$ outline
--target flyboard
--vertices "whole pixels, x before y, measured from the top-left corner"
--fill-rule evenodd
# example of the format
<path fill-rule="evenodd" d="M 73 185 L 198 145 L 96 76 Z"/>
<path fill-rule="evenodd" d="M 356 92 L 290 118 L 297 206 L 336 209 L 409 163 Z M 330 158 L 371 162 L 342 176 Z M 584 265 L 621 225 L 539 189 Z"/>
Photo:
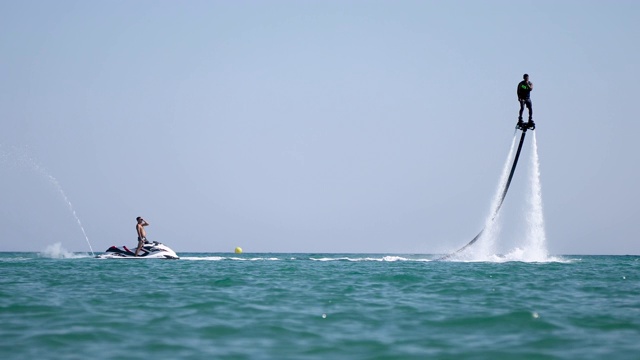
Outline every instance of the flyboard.
<path fill-rule="evenodd" d="M 522 130 L 522 134 L 519 143 L 513 162 L 509 175 L 503 190 L 497 207 L 491 217 L 491 222 L 496 218 L 507 194 L 511 182 L 515 172 L 523 144 L 525 139 L 527 129 L 535 130 L 535 124 L 531 119 L 528 123 L 518 122 L 516 129 Z M 486 229 L 486 226 L 468 243 L 456 251 L 436 259 L 434 260 L 437 261 L 446 260 L 462 252 L 475 243 L 482 235 Z"/>

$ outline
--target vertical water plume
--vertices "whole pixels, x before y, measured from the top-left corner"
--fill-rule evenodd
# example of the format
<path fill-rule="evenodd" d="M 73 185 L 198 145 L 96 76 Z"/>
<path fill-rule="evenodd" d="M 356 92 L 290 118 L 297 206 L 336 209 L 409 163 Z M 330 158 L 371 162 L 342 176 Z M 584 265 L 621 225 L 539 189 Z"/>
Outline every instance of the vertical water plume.
<path fill-rule="evenodd" d="M 540 166 L 536 136 L 536 132 L 533 132 L 533 137 L 531 157 L 530 184 L 530 192 L 528 202 L 529 209 L 527 215 L 528 233 L 526 239 L 526 245 L 524 251 L 527 260 L 532 261 L 546 261 L 548 257 L 548 251 L 546 247 L 546 238 L 543 209 L 540 170 Z"/>

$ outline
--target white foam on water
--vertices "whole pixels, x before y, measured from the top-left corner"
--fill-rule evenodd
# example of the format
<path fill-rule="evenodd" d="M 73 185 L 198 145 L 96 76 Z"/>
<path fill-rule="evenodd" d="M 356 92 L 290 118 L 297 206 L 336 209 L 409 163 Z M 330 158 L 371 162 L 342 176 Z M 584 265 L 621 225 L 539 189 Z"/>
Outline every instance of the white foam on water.
<path fill-rule="evenodd" d="M 243 261 L 276 261 L 281 260 L 278 258 L 265 258 L 259 257 L 251 258 L 231 257 L 227 258 L 230 260 Z"/>
<path fill-rule="evenodd" d="M 572 263 L 580 260 L 578 259 L 569 259 L 558 256 L 548 256 L 543 259 L 534 259 L 526 252 L 524 248 L 517 247 L 505 254 L 493 254 L 489 255 L 484 259 L 478 259 L 456 258 L 451 261 L 470 263 L 484 262 L 497 263 L 519 262 L 532 263 Z"/>
<path fill-rule="evenodd" d="M 515 261 L 520 262 L 543 263 L 554 262 L 565 263 L 569 263 L 576 261 L 573 259 L 566 259 L 562 257 L 558 256 L 550 256 L 548 255 L 544 257 L 532 256 L 531 251 L 525 248 L 520 247 L 516 247 L 506 254 L 502 256 L 497 257 L 496 262 L 511 262 Z"/>
<path fill-rule="evenodd" d="M 14 257 L 10 258 L 0 258 L 0 262 L 15 262 L 28 261 L 33 259 L 30 257 Z"/>
<path fill-rule="evenodd" d="M 408 258 L 400 256 L 392 255 L 384 255 L 386 256 L 374 257 L 369 256 L 361 257 L 334 257 L 310 258 L 310 260 L 315 261 L 321 261 L 325 262 L 332 261 L 339 261 L 362 262 L 390 262 L 405 261 L 424 262 L 433 261 L 433 259 L 423 258 Z"/>
<path fill-rule="evenodd" d="M 347 257 L 333 258 L 327 257 L 325 258 L 310 258 L 310 260 L 315 261 L 320 261 L 324 262 L 329 261 L 350 261 L 351 259 Z"/>
<path fill-rule="evenodd" d="M 260 257 L 246 258 L 234 257 L 214 256 L 210 256 L 196 257 L 190 256 L 192 257 L 180 257 L 181 260 L 196 261 L 222 261 L 226 260 L 237 261 L 278 261 L 282 259 L 272 257 Z"/>
<path fill-rule="evenodd" d="M 225 258 L 227 257 L 213 256 L 207 256 L 205 257 L 180 257 L 180 260 L 197 261 L 219 261 L 227 259 Z"/>

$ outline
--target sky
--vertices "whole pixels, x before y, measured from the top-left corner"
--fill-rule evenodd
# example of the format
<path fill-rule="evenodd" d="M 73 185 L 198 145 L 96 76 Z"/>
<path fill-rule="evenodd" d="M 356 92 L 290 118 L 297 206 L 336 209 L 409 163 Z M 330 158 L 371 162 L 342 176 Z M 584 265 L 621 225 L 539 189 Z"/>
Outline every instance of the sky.
<path fill-rule="evenodd" d="M 524 72 L 530 75 L 540 167 L 547 247 L 551 254 L 640 254 L 638 231 L 640 188 L 640 156 L 635 137 L 640 129 L 635 92 L 640 62 L 640 3 L 636 1 L 70 1 L 0 1 L 0 251 L 40 251 L 57 242 L 72 251 L 103 251 L 112 245 L 136 245 L 135 218 L 140 215 L 149 222 L 148 237 L 171 246 L 177 252 L 228 252 L 239 246 L 247 252 L 447 253 L 467 243 L 483 227 L 512 140 L 519 107 L 515 91 Z M 499 240 L 507 248 L 522 236 L 529 160 L 521 160 L 500 216 L 504 226 Z M 522 157 L 529 159 L 533 137 L 528 135 Z"/>

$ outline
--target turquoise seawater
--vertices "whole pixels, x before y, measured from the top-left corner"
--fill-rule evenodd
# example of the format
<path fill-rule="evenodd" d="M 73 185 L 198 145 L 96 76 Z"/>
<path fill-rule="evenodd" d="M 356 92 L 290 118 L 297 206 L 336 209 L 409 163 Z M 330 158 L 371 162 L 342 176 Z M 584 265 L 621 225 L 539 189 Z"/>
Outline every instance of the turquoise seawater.
<path fill-rule="evenodd" d="M 640 256 L 563 256 L 544 263 L 430 261 L 436 256 L 424 255 L 334 254 L 181 254 L 182 260 L 102 260 L 83 255 L 54 258 L 35 253 L 0 253 L 0 359 L 427 359 L 640 359 Z"/>

